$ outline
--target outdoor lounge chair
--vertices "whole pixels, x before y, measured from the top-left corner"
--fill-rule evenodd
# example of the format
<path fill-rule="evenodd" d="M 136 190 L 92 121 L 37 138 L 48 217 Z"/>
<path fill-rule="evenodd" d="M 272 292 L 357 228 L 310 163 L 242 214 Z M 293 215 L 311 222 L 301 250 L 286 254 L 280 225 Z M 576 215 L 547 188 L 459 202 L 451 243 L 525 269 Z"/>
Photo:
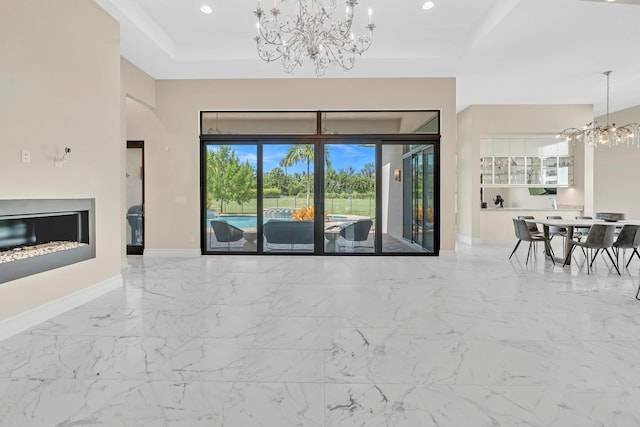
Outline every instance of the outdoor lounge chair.
<path fill-rule="evenodd" d="M 341 229 L 340 234 L 345 240 L 353 242 L 355 248 L 355 242 L 359 243 L 368 239 L 369 233 L 372 225 L 372 221 L 369 217 L 365 219 L 360 219 L 354 222 L 347 225 Z"/>
<path fill-rule="evenodd" d="M 230 243 L 237 241 L 243 238 L 243 230 L 234 226 L 230 224 L 224 219 L 215 219 L 210 221 L 211 226 L 218 242 L 226 242 L 228 251 L 230 251 Z M 211 248 L 211 234 L 209 234 L 209 248 Z"/>

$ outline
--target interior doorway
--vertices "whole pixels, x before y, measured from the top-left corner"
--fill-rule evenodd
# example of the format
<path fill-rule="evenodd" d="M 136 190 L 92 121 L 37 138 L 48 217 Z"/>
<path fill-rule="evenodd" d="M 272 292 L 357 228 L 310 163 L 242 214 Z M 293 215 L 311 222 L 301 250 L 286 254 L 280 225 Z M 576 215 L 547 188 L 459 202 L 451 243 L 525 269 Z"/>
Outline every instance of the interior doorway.
<path fill-rule="evenodd" d="M 142 255 L 144 251 L 144 141 L 127 141 L 126 160 L 126 211 L 125 211 L 127 227 L 126 228 L 127 255 Z"/>

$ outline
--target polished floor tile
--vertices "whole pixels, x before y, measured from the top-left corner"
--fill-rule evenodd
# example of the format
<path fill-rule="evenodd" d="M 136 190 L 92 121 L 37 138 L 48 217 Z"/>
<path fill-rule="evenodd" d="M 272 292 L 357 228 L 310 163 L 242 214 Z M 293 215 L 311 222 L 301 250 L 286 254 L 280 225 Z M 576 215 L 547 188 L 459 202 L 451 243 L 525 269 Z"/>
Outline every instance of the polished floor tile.
<path fill-rule="evenodd" d="M 328 426 L 640 426 L 640 303 L 633 298 L 640 281 L 638 262 L 618 276 L 607 261 L 599 257 L 590 276 L 579 253 L 571 267 L 554 266 L 539 253 L 528 265 L 524 249 L 508 260 L 512 246 L 460 246 L 456 253 L 444 253 L 439 257 L 363 257 L 212 256 L 193 258 L 130 257 L 123 288 L 0 342 L 0 426 Z"/>

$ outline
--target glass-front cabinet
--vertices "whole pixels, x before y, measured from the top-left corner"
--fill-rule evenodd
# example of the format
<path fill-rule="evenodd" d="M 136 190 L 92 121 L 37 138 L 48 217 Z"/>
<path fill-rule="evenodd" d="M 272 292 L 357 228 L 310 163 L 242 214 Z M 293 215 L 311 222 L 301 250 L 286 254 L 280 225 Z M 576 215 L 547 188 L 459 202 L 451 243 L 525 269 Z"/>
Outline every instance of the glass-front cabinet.
<path fill-rule="evenodd" d="M 534 185 L 557 186 L 572 186 L 574 181 L 574 161 L 573 156 L 531 157 L 513 156 L 515 157 L 482 157 L 481 162 L 481 183 L 486 186 L 497 185 L 503 186 Z"/>
<path fill-rule="evenodd" d="M 572 186 L 574 179 L 574 160 L 565 142 L 557 142 L 556 138 L 544 137 L 515 137 L 485 138 L 481 140 L 480 151 L 480 158 L 481 186 L 526 186 L 533 185 L 556 186 Z"/>

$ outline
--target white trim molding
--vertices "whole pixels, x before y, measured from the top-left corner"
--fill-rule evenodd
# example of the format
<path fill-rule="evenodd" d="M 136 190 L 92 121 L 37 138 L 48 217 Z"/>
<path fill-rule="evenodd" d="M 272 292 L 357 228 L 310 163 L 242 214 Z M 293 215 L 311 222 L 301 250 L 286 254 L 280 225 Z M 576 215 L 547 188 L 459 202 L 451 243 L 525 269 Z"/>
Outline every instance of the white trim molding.
<path fill-rule="evenodd" d="M 111 278 L 52 301 L 4 320 L 0 321 L 0 341 L 19 333 L 66 312 L 79 306 L 87 303 L 111 291 L 119 289 L 123 287 L 123 279 L 120 274 Z"/>
<path fill-rule="evenodd" d="M 144 257 L 200 257 L 201 253 L 200 249 L 144 249 Z"/>
<path fill-rule="evenodd" d="M 472 238 L 472 237 L 467 235 L 457 234 L 457 241 L 465 244 L 472 245 L 475 243 L 477 244 L 478 242 L 477 240 Z"/>

